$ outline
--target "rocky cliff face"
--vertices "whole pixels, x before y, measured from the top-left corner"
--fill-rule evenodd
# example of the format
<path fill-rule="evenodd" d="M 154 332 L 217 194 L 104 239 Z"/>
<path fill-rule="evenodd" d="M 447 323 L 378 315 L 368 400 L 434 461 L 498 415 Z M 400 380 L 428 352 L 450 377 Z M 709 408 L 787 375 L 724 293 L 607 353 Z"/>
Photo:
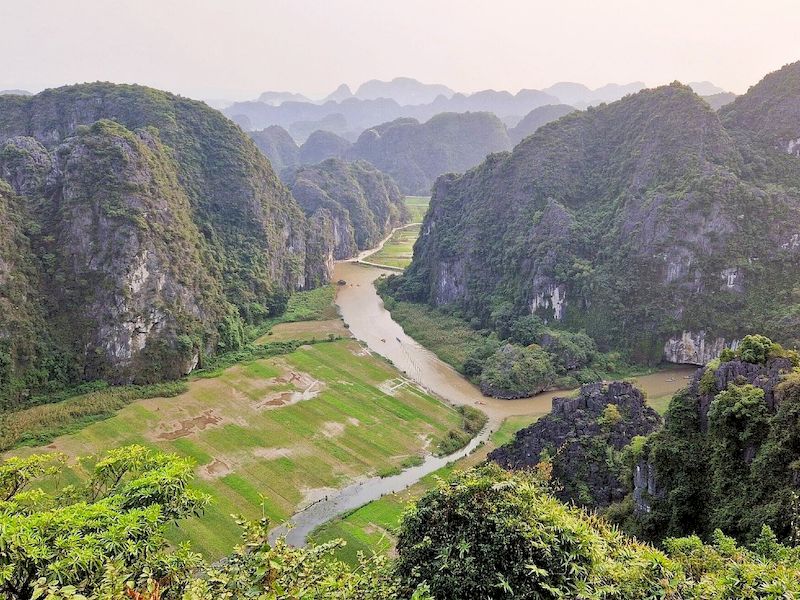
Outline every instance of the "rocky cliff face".
<path fill-rule="evenodd" d="M 511 145 L 505 126 L 495 115 L 488 113 L 441 113 L 423 124 L 412 118 L 403 118 L 368 129 L 362 133 L 347 154 L 348 158 L 366 160 L 393 177 L 403 193 L 425 195 L 429 193 L 434 180 L 443 173 L 462 172 L 480 163 L 488 154 L 509 149 Z"/>
<path fill-rule="evenodd" d="M 725 338 L 718 337 L 713 339 L 707 339 L 704 331 L 696 332 L 683 331 L 681 336 L 668 339 L 664 347 L 664 358 L 671 363 L 703 365 L 718 357 L 725 348 L 736 350 L 739 340 L 726 341 Z"/>
<path fill-rule="evenodd" d="M 620 479 L 620 474 L 608 457 L 624 449 L 637 436 L 649 435 L 659 427 L 661 420 L 657 413 L 646 405 L 643 394 L 630 383 L 614 382 L 606 385 L 600 383 L 584 385 L 576 398 L 554 398 L 552 412 L 516 434 L 514 441 L 490 453 L 488 458 L 507 468 L 522 469 L 533 467 L 543 459 L 543 452 L 552 463 L 553 477 L 557 483 L 557 495 L 563 500 L 596 507 L 606 506 L 623 498 L 627 492 L 627 482 Z"/>
<path fill-rule="evenodd" d="M 353 257 L 360 251 L 375 247 L 393 228 L 408 222 L 410 217 L 397 186 L 391 178 L 364 161 L 351 163 L 337 159 L 329 159 L 317 165 L 300 167 L 293 172 L 288 179 L 288 184 L 299 204 L 309 216 L 316 217 L 321 226 L 330 231 L 332 243 L 332 258 L 339 260 Z"/>
<path fill-rule="evenodd" d="M 585 329 L 603 349 L 620 349 L 637 361 L 656 362 L 666 358 L 702 363 L 746 333 L 761 330 L 784 340 L 793 331 L 800 312 L 791 291 L 800 283 L 800 163 L 785 153 L 777 158 L 750 143 L 741 132 L 724 126 L 732 117 L 721 118 L 686 86 L 675 84 L 634 94 L 612 104 L 568 115 L 539 129 L 508 154 L 493 155 L 464 175 L 439 178 L 411 265 L 393 291 L 397 297 L 441 305 L 454 304 L 471 320 L 492 328 L 492 309 L 508 304 L 519 317 L 531 312 L 574 329 Z"/>
<path fill-rule="evenodd" d="M 42 344 L 27 360 L 13 359 L 9 376 L 19 389 L 10 393 L 20 403 L 33 389 L 100 377 L 117 382 L 145 382 L 180 376 L 194 368 L 203 357 L 242 344 L 242 326 L 281 310 L 289 293 L 308 284 L 307 277 L 323 280 L 324 251 L 306 252 L 312 236 L 304 214 L 251 141 L 232 123 L 203 104 L 144 87 L 91 84 L 50 90 L 28 98 L 0 97 L 0 175 L 13 189 L 18 223 L 16 236 L 31 248 L 32 268 L 38 277 L 36 307 L 52 336 L 52 345 Z M 6 346 L 20 347 L 19 332 L 0 326 L 0 339 L 6 338 Z M 0 294 L 12 296 L 8 281 L 0 283 Z M 0 213 L 0 220 L 10 220 L 8 203 Z M 325 237 L 315 236 L 317 246 L 324 245 Z M 67 376 L 60 363 L 72 365 Z M 41 381 L 30 382 L 32 371 Z"/>
<path fill-rule="evenodd" d="M 796 354 L 773 348 L 769 353 L 756 360 L 740 350 L 728 354 L 726 361 L 716 360 L 698 371 L 688 389 L 676 395 L 670 403 L 663 429 L 649 439 L 635 468 L 632 481 L 633 517 L 628 522 L 637 534 L 653 539 L 692 533 L 708 536 L 716 527 L 740 539 L 750 540 L 757 536 L 763 523 L 768 523 L 781 538 L 791 535 L 788 516 L 800 482 L 798 433 L 800 424 L 800 387 L 796 369 L 798 362 Z"/>

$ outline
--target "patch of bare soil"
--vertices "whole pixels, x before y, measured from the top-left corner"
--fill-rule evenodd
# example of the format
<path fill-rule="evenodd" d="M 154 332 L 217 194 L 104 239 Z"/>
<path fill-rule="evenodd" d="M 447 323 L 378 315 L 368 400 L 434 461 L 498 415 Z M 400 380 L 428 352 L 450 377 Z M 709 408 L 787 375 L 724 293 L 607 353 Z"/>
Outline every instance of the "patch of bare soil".
<path fill-rule="evenodd" d="M 220 424 L 223 418 L 216 414 L 214 410 L 206 410 L 198 416 L 181 420 L 176 424 L 174 423 L 165 425 L 168 427 L 173 424 L 173 429 L 169 431 L 165 431 L 157 435 L 157 439 L 170 441 L 178 439 Z"/>
<path fill-rule="evenodd" d="M 198 470 L 198 474 L 200 478 L 207 480 L 217 479 L 225 476 L 233 472 L 231 465 L 219 459 L 214 459 L 211 463 L 201 466 Z"/>
<path fill-rule="evenodd" d="M 330 421 L 323 423 L 321 429 L 321 433 L 326 437 L 331 438 L 340 436 L 344 431 L 345 427 L 346 426 L 342 423 Z"/>
<path fill-rule="evenodd" d="M 256 457 L 267 460 L 274 460 L 280 458 L 287 458 L 296 454 L 296 450 L 292 448 L 279 447 L 273 448 L 255 448 L 252 453 Z"/>
<path fill-rule="evenodd" d="M 264 409 L 275 408 L 285 406 L 316 397 L 324 387 L 323 383 L 307 374 L 301 372 L 291 371 L 281 376 L 270 380 L 272 385 L 281 384 L 289 384 L 299 389 L 296 391 L 287 391 L 275 392 L 268 394 L 260 401 L 255 405 L 256 409 Z"/>

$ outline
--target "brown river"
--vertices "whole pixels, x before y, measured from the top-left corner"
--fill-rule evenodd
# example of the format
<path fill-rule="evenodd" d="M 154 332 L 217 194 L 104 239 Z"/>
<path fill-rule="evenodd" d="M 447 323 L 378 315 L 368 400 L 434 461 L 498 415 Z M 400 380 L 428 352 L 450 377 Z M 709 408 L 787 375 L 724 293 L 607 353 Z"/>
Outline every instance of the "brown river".
<path fill-rule="evenodd" d="M 551 410 L 553 398 L 565 393 L 561 391 L 543 393 L 529 399 L 501 400 L 484 397 L 479 390 L 451 367 L 407 335 L 386 310 L 372 283 L 378 278 L 393 271 L 352 261 L 337 263 L 333 279 L 347 282 L 338 288 L 336 302 L 342 317 L 354 337 L 362 341 L 374 352 L 388 359 L 409 378 L 434 395 L 455 405 L 472 405 L 489 416 L 487 427 L 463 449 L 446 457 L 428 456 L 421 465 L 407 469 L 395 476 L 360 480 L 294 514 L 287 529 L 285 525 L 276 529 L 273 534 L 286 534 L 288 543 L 303 545 L 314 528 L 336 517 L 390 493 L 398 492 L 414 484 L 421 478 L 453 461 L 468 455 L 511 415 L 543 415 Z M 652 398 L 669 395 L 687 385 L 687 377 L 694 373 L 695 368 L 677 368 L 635 378 L 638 385 Z M 373 250 L 360 255 L 362 261 Z"/>

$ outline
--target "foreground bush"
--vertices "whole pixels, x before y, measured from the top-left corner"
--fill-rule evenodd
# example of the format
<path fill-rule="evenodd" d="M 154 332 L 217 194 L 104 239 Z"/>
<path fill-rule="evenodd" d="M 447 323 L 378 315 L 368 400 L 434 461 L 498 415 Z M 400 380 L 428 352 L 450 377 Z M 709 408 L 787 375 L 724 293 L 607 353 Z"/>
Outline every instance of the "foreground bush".
<path fill-rule="evenodd" d="M 272 545 L 268 540 L 269 521 L 254 523 L 239 522 L 244 527 L 243 544 L 217 565 L 209 566 L 187 546 L 168 547 L 165 537 L 165 526 L 201 512 L 208 498 L 188 488 L 194 466 L 189 461 L 136 446 L 111 451 L 99 460 L 84 460 L 89 475 L 84 486 L 67 486 L 49 494 L 36 486 L 39 481 L 53 484 L 64 465 L 64 458 L 57 455 L 35 455 L 25 458 L 11 458 L 0 464 L 0 597 L 4 600 L 118 600 L 125 597 L 140 600 L 241 600 L 254 598 L 266 600 L 392 600 L 399 599 L 397 583 L 384 558 L 363 559 L 354 570 L 332 558 L 333 550 L 344 542 L 337 541 L 307 548 L 291 548 L 280 539 Z M 416 600 L 429 598 L 423 588 L 402 598 Z"/>
<path fill-rule="evenodd" d="M 406 515 L 399 535 L 397 570 L 402 589 L 409 591 L 426 584 L 435 598 L 454 600 L 471 600 L 477 598 L 577 598 L 592 599 L 691 598 L 716 599 L 739 598 L 792 598 L 800 594 L 800 551 L 780 545 L 767 527 L 752 550 L 738 547 L 734 541 L 716 532 L 713 545 L 705 545 L 696 537 L 667 540 L 665 553 L 624 535 L 603 520 L 558 502 L 546 492 L 545 483 L 531 474 L 506 472 L 493 464 L 457 475 L 427 494 Z"/>

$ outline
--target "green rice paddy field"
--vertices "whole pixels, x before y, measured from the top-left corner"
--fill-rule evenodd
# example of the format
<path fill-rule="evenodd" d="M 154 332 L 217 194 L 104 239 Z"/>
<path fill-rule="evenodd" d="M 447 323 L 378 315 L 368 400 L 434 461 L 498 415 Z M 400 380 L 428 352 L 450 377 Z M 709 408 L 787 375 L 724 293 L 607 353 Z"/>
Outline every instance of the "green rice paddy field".
<path fill-rule="evenodd" d="M 460 427 L 461 419 L 457 412 L 409 383 L 390 390 L 403 381 L 398 372 L 384 360 L 369 353 L 356 340 L 341 340 L 302 346 L 294 353 L 232 366 L 216 377 L 191 380 L 187 392 L 173 398 L 155 398 L 133 402 L 108 419 L 94 423 L 74 434 L 59 437 L 46 447 L 18 449 L 18 453 L 61 451 L 72 457 L 98 453 L 106 449 L 136 443 L 194 458 L 198 465 L 193 486 L 211 495 L 214 501 L 202 517 L 186 521 L 169 533 L 173 542 L 188 540 L 211 559 L 224 555 L 238 542 L 239 531 L 231 515 L 240 514 L 252 519 L 265 514 L 278 524 L 302 506 L 358 478 L 395 470 L 414 456 L 422 454 L 451 429 Z M 77 466 L 63 474 L 61 484 L 76 481 L 81 475 Z"/>
<path fill-rule="evenodd" d="M 457 469 L 466 469 L 483 461 L 491 450 L 510 441 L 518 430 L 534 422 L 539 416 L 533 415 L 509 417 L 491 436 L 489 440 L 471 455 L 464 458 L 422 478 L 419 482 L 402 492 L 385 496 L 328 523 L 314 531 L 311 537 L 317 543 L 341 538 L 347 542 L 345 546 L 336 550 L 337 557 L 352 564 L 356 564 L 359 551 L 369 556 L 375 553 L 385 554 L 393 551 L 396 531 L 400 524 L 401 517 L 409 504 L 434 486 L 438 478 L 445 478 Z"/>
<path fill-rule="evenodd" d="M 414 224 L 395 232 L 391 238 L 386 243 L 381 250 L 369 256 L 368 261 L 372 263 L 403 269 L 410 265 L 413 255 L 413 246 L 419 236 L 421 228 L 421 223 L 427 211 L 430 199 L 429 197 L 407 196 L 405 202 L 411 214 L 411 220 Z"/>
<path fill-rule="evenodd" d="M 421 223 L 428 209 L 430 201 L 430 196 L 406 196 L 405 201 L 407 207 L 408 207 L 411 214 L 411 223 Z"/>

